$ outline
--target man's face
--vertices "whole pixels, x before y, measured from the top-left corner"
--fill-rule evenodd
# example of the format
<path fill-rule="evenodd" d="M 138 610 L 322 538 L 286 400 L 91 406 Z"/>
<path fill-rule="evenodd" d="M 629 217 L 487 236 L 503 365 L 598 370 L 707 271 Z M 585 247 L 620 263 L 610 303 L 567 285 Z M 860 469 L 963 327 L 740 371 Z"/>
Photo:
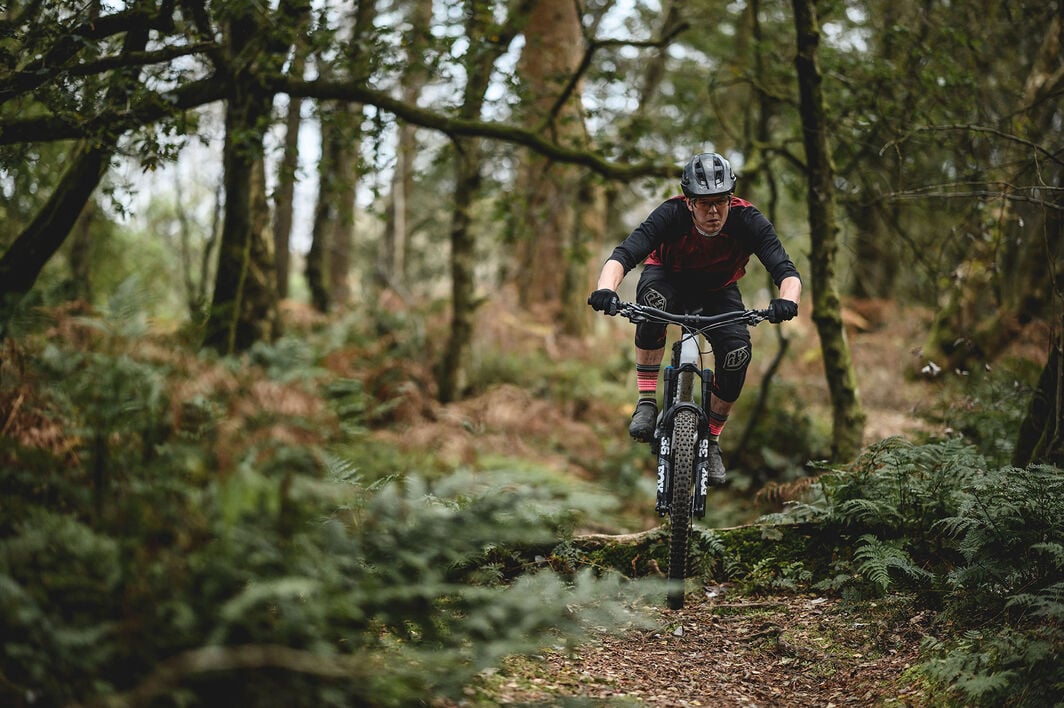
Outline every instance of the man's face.
<path fill-rule="evenodd" d="M 702 197 L 686 200 L 696 226 L 704 233 L 714 235 L 721 230 L 727 217 L 730 206 L 731 194 L 708 197 Z"/>

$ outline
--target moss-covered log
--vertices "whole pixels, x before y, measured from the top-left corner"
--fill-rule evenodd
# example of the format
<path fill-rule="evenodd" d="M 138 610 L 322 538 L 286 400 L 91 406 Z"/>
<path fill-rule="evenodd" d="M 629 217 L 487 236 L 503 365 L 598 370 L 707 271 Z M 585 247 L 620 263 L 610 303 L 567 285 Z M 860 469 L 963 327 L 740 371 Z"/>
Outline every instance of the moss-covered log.
<path fill-rule="evenodd" d="M 693 527 L 691 536 L 689 576 L 717 582 L 748 578 L 757 573 L 778 578 L 797 567 L 814 574 L 825 572 L 832 559 L 839 551 L 840 537 L 836 530 L 820 524 L 803 524 L 781 525 L 754 524 L 720 529 Z M 663 575 L 668 565 L 668 541 L 667 524 L 639 533 L 614 535 L 594 534 L 576 536 L 558 545 L 540 559 L 560 572 L 573 572 L 586 567 L 619 572 L 629 577 L 648 577 Z"/>

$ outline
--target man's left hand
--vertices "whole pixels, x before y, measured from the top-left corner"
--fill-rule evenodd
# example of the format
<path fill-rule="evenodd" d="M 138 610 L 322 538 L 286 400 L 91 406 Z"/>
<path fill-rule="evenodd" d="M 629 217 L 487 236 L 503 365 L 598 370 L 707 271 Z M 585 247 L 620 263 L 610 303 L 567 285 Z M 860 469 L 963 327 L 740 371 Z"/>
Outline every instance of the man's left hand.
<path fill-rule="evenodd" d="M 768 308 L 769 312 L 768 317 L 769 322 L 776 324 L 796 317 L 798 313 L 798 304 L 792 301 L 784 298 L 778 298 L 771 301 Z"/>

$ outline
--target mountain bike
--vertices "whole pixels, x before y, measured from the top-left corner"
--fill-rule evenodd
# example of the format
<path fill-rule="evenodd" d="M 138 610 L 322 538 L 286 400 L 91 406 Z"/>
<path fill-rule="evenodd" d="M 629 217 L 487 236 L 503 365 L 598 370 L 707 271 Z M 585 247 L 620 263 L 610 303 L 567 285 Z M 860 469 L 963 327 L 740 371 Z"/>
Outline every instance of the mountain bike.
<path fill-rule="evenodd" d="M 671 364 L 665 368 L 663 402 L 650 446 L 657 459 L 656 511 L 660 517 L 669 516 L 668 604 L 671 609 L 683 608 L 692 518 L 705 516 L 709 486 L 707 459 L 710 440 L 709 413 L 714 372 L 702 365 L 704 332 L 739 322 L 753 327 L 768 318 L 769 309 L 736 311 L 711 316 L 672 313 L 648 306 L 621 302 L 617 314 L 634 323 L 651 322 L 679 325 L 682 334 L 672 346 Z M 699 382 L 699 402 L 695 400 L 695 381 Z"/>

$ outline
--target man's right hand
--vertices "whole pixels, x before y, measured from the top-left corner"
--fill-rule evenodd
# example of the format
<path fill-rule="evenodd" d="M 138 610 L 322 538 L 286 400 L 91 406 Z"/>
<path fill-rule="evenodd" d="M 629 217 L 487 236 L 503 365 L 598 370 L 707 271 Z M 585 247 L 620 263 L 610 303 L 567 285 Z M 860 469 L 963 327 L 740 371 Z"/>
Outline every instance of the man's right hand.
<path fill-rule="evenodd" d="M 602 312 L 608 315 L 616 315 L 620 308 L 620 301 L 616 291 L 607 288 L 594 291 L 589 297 L 587 302 L 594 310 Z"/>

